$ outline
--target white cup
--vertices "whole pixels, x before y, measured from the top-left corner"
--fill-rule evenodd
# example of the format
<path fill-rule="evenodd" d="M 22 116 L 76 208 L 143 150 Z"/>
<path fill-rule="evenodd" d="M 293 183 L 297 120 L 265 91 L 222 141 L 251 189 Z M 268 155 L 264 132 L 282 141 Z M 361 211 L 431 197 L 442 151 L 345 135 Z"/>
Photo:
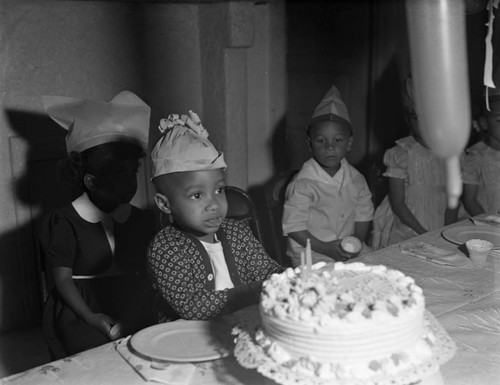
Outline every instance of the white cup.
<path fill-rule="evenodd" d="M 471 260 L 474 264 L 481 265 L 485 264 L 487 257 L 493 246 L 491 242 L 485 240 L 477 239 L 471 239 L 466 242 L 466 246 Z"/>

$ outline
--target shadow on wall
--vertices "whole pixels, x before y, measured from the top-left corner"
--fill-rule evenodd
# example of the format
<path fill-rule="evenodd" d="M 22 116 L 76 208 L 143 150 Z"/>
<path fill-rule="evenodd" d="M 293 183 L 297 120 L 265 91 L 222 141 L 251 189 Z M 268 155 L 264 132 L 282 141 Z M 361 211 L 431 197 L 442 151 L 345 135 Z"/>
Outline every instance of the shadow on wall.
<path fill-rule="evenodd" d="M 371 152 L 366 155 L 359 167 L 359 169 L 365 176 L 373 195 L 373 201 L 375 205 L 379 204 L 387 192 L 387 183 L 386 178 L 381 175 L 386 170 L 383 161 L 384 152 L 395 145 L 395 140 L 409 135 L 409 128 L 404 118 L 403 108 L 401 96 L 402 85 L 399 73 L 400 69 L 395 58 L 393 58 L 370 91 L 369 99 L 372 103 L 371 124 L 372 130 L 370 134 L 372 135 L 371 141 L 377 150 Z"/>
<path fill-rule="evenodd" d="M 17 135 L 9 139 L 9 148 L 12 174 L 13 192 L 13 200 L 16 220 L 11 231 L 0 235 L 0 244 L 4 253 L 10 258 L 0 258 L 0 282 L 1 286 L 0 311 L 2 331 L 15 331 L 40 325 L 45 285 L 42 276 L 42 267 L 38 245 L 38 227 L 41 219 L 45 212 L 71 201 L 74 196 L 58 180 L 57 162 L 66 155 L 65 140 L 66 132 L 45 115 L 16 110 L 7 110 L 6 115 L 12 129 Z M 9 356 L 9 351 L 0 351 L 0 356 Z M 0 349 L 9 349 L 9 346 L 2 345 Z"/>
<path fill-rule="evenodd" d="M 274 174 L 266 181 L 259 185 L 253 185 L 248 192 L 257 209 L 257 211 L 264 237 L 264 246 L 269 255 L 281 264 L 286 264 L 288 263 L 285 253 L 285 238 L 282 234 L 281 221 L 282 205 L 283 201 L 279 202 L 271 201 L 270 190 L 274 187 L 276 182 L 282 180 L 283 176 L 288 181 L 288 176 L 293 174 L 295 171 L 290 169 L 289 161 L 290 159 L 286 144 L 286 120 L 284 116 L 276 126 L 273 134 L 269 142 L 270 150 L 272 154 Z M 284 190 L 280 197 L 284 197 Z M 287 188 L 285 183 L 284 188 Z"/>

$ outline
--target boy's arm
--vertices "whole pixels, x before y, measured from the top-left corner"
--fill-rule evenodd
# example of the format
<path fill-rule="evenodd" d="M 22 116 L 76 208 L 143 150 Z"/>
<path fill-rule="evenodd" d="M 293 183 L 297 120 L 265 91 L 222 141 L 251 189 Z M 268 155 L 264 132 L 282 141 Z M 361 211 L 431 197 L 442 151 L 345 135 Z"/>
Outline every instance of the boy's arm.
<path fill-rule="evenodd" d="M 425 233 L 427 231 L 418 221 L 410 210 L 406 204 L 405 197 L 405 187 L 403 179 L 397 178 L 389 177 L 389 200 L 392 209 L 394 213 L 403 223 L 411 228 L 419 234 Z"/>
<path fill-rule="evenodd" d="M 289 233 L 288 236 L 301 245 L 305 247 L 308 239 L 310 240 L 311 245 L 311 249 L 317 252 L 325 255 L 331 258 L 336 261 L 345 261 L 351 258 L 354 258 L 359 253 L 350 253 L 343 250 L 341 246 L 341 239 L 328 242 L 324 242 L 315 237 L 307 230 L 298 231 Z"/>
<path fill-rule="evenodd" d="M 359 191 L 359 193 L 355 209 L 355 214 L 354 231 L 353 235 L 359 239 L 366 246 L 371 223 L 373 219 L 374 211 L 374 207 L 372 198 L 372 194 L 364 178 L 362 178 L 362 182 Z"/>
<path fill-rule="evenodd" d="M 464 191 L 463 192 L 463 199 L 464 205 L 466 209 L 471 216 L 476 216 L 485 212 L 485 211 L 477 199 L 478 195 L 478 184 L 464 184 L 463 187 Z"/>
<path fill-rule="evenodd" d="M 262 286 L 263 281 L 267 279 L 274 273 L 280 273 L 285 269 L 268 255 L 261 243 L 254 235 L 247 224 L 234 221 L 232 225 L 233 229 L 232 234 L 231 244 L 238 244 L 235 248 L 230 245 L 231 251 L 227 250 L 228 254 L 226 257 L 234 256 L 236 269 L 240 279 L 244 283 L 226 291 L 228 299 L 226 310 L 232 312 L 250 305 L 259 303 Z"/>
<path fill-rule="evenodd" d="M 285 268 L 269 256 L 261 243 L 253 234 L 250 228 L 245 224 L 238 224 L 239 230 L 238 238 L 241 243 L 241 250 L 246 250 L 241 258 L 242 258 L 246 268 L 241 271 L 245 276 L 241 278 L 245 281 L 263 282 L 262 281 L 268 278 L 274 273 L 281 273 Z"/>

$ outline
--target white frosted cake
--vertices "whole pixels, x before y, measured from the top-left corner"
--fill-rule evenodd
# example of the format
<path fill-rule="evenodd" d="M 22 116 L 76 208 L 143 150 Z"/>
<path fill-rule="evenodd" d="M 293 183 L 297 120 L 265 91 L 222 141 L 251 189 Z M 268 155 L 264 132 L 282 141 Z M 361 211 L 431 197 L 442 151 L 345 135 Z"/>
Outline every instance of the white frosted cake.
<path fill-rule="evenodd" d="M 435 337 L 427 327 L 424 315 L 425 303 L 421 288 L 416 285 L 413 279 L 396 270 L 391 270 L 383 266 L 369 266 L 362 263 L 346 264 L 339 262 L 314 268 L 307 278 L 299 268 L 289 269 L 282 273 L 274 275 L 264 283 L 260 303 L 261 328 L 256 335 L 256 341 L 276 362 L 298 372 L 321 378 L 350 379 L 361 379 L 394 375 L 429 358 L 432 354 L 432 347 Z"/>

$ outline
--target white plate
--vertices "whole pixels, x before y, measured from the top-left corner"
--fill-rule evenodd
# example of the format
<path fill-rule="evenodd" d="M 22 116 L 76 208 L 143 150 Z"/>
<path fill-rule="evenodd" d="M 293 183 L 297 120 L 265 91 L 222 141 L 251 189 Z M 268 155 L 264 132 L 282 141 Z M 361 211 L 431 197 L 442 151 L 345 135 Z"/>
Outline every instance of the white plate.
<path fill-rule="evenodd" d="M 494 227 L 486 226 L 481 226 L 476 225 L 472 226 L 464 226 L 454 227 L 447 229 L 442 232 L 442 236 L 449 241 L 458 244 L 464 244 L 467 240 L 472 239 L 481 239 L 486 240 L 492 243 L 496 247 L 500 247 L 500 229 Z"/>
<path fill-rule="evenodd" d="M 229 327 L 223 324 L 212 321 L 192 321 L 181 320 L 173 322 L 160 324 L 149 327 L 138 332 L 131 337 L 130 344 L 133 350 L 146 357 L 159 361 L 186 362 L 196 362 L 212 360 L 224 357 L 230 354 L 232 350 L 231 331 Z"/>

